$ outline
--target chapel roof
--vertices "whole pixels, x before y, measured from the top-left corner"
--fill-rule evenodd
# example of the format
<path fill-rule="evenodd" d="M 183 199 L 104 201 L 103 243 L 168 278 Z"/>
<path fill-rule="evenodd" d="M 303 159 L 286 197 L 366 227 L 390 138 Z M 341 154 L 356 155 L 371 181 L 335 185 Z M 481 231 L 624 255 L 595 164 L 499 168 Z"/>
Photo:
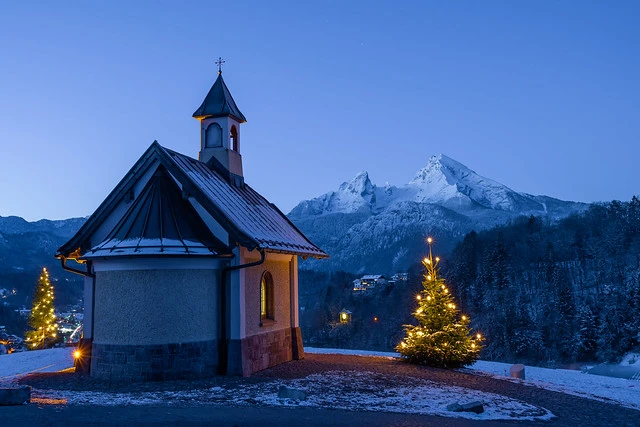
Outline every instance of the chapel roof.
<path fill-rule="evenodd" d="M 222 117 L 231 116 L 241 123 L 247 122 L 245 116 L 241 113 L 234 100 L 220 73 L 201 105 L 193 114 L 194 118 Z"/>
<path fill-rule="evenodd" d="M 163 168 L 167 171 L 166 177 L 180 186 L 182 193 L 194 198 L 210 216 L 222 226 L 229 235 L 229 242 L 222 242 L 230 247 L 236 243 L 251 250 L 258 249 L 321 258 L 329 256 L 309 240 L 304 235 L 280 210 L 248 185 L 236 186 L 229 182 L 217 171 L 205 163 L 163 147 L 155 141 L 147 150 L 98 208 L 70 240 L 58 249 L 57 256 L 67 257 L 90 256 L 92 238 L 110 215 L 115 214 L 116 208 L 144 175 L 154 168 Z M 126 236 L 125 229 L 138 230 L 134 226 L 136 222 L 132 219 L 118 231 L 114 228 L 109 235 L 122 240 Z M 147 195 L 145 205 L 152 209 L 151 199 Z M 207 246 L 206 241 L 198 234 L 203 246 Z M 144 191 L 136 197 L 136 201 L 140 200 Z"/>
<path fill-rule="evenodd" d="M 103 242 L 90 249 L 82 258 L 86 259 L 110 256 L 152 255 L 231 255 L 231 250 L 214 236 L 197 213 L 191 204 L 182 198 L 181 190 L 177 186 L 164 167 L 160 166 L 136 199 L 131 204 L 129 208 Z"/>
<path fill-rule="evenodd" d="M 246 243 L 275 251 L 322 257 L 328 257 L 324 252 L 308 240 L 280 210 L 248 185 L 238 186 L 232 185 L 217 172 L 205 163 L 168 149 L 163 148 L 178 167 L 190 178 L 197 189 L 210 201 L 214 211 L 218 211 L 227 222 L 229 228 L 235 229 L 237 233 L 246 237 Z"/>

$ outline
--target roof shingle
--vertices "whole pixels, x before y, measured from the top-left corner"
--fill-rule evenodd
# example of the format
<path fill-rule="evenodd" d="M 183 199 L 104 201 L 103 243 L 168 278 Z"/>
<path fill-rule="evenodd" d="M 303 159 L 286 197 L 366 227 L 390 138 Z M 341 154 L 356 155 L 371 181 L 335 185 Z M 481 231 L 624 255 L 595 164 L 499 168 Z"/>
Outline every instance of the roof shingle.
<path fill-rule="evenodd" d="M 254 242 L 258 247 L 275 251 L 300 254 L 304 256 L 327 257 L 327 254 L 312 243 L 299 231 L 279 209 L 246 184 L 239 187 L 230 184 L 221 176 L 204 163 L 166 148 L 162 148 L 174 163 L 192 182 L 202 193 L 228 220 L 234 228 Z"/>

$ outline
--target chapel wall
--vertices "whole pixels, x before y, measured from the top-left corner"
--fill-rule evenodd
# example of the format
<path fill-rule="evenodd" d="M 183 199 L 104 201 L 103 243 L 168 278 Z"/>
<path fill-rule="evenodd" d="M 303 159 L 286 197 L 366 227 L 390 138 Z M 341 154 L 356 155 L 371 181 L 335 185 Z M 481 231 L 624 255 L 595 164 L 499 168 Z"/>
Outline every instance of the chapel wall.
<path fill-rule="evenodd" d="M 91 362 L 91 376 L 102 380 L 132 382 L 204 378 L 214 376 L 218 370 L 217 301 L 218 287 L 216 269 L 155 269 L 133 270 L 130 266 L 128 270 L 96 271 L 96 307 Z"/>
<path fill-rule="evenodd" d="M 152 270 L 100 271 L 96 272 L 94 327 L 94 343 L 101 344 L 136 345 L 147 345 L 190 342 L 212 340 L 217 339 L 217 299 L 218 285 L 215 270 L 197 270 L 178 269 L 174 270 Z"/>
<path fill-rule="evenodd" d="M 258 266 L 246 269 L 245 274 L 245 292 L 246 336 L 250 336 L 273 331 L 288 329 L 291 327 L 290 276 L 290 256 L 285 257 L 281 256 L 277 258 L 268 253 L 264 263 Z M 274 295 L 274 317 L 273 321 L 264 321 L 262 326 L 260 326 L 261 321 L 260 316 L 260 287 L 262 275 L 265 271 L 269 271 L 273 277 Z"/>

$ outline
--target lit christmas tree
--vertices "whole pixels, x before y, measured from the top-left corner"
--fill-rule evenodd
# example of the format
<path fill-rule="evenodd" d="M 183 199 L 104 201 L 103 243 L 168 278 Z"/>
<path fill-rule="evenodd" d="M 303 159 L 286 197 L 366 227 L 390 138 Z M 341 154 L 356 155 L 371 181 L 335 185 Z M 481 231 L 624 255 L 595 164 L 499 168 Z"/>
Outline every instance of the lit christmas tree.
<path fill-rule="evenodd" d="M 57 336 L 57 328 L 56 319 L 53 302 L 54 298 L 54 289 L 49 280 L 49 276 L 46 268 L 43 268 L 41 276 L 39 278 L 33 298 L 33 302 L 31 312 L 29 319 L 29 325 L 34 329 L 26 333 L 26 341 L 29 349 L 44 348 L 48 342 L 55 340 Z"/>
<path fill-rule="evenodd" d="M 429 255 L 423 261 L 426 271 L 423 282 L 423 290 L 416 297 L 419 306 L 413 314 L 418 321 L 418 325 L 405 325 L 406 337 L 395 349 L 410 363 L 443 368 L 455 368 L 471 364 L 476 361 L 482 348 L 483 339 L 480 333 L 473 335 L 469 325 L 470 319 L 464 315 L 460 315 L 453 298 L 444 282 L 438 275 L 438 264 L 440 259 L 432 256 L 432 245 L 433 239 L 429 237 L 427 241 L 429 245 Z"/>

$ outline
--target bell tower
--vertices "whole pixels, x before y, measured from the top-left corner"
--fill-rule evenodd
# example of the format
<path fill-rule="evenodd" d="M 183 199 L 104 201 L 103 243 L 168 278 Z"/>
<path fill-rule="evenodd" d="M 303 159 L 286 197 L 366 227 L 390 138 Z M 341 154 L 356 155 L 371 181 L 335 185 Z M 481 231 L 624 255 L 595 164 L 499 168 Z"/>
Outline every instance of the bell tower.
<path fill-rule="evenodd" d="M 194 112 L 193 117 L 200 121 L 201 129 L 201 138 L 199 160 L 208 164 L 228 176 L 231 182 L 243 182 L 242 158 L 240 152 L 240 125 L 246 122 L 246 118 L 239 110 L 222 77 L 222 58 L 218 58 L 218 77 L 199 108 Z"/>

